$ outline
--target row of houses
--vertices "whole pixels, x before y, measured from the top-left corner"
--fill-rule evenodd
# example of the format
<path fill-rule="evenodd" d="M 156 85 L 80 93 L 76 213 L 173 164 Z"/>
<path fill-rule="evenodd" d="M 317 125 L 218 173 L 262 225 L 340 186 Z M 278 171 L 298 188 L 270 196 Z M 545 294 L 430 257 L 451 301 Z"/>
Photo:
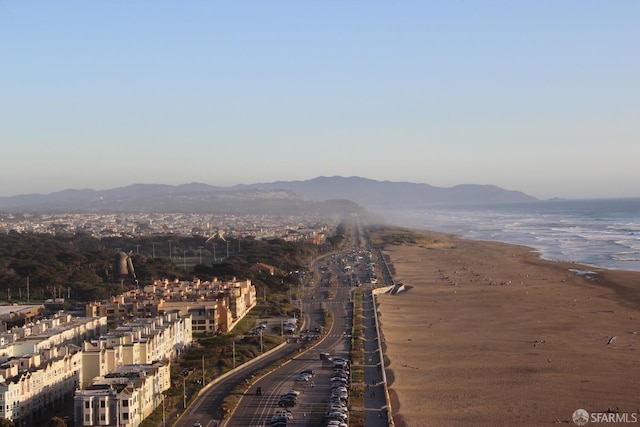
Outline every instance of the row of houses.
<path fill-rule="evenodd" d="M 191 345 L 194 332 L 227 332 L 256 304 L 255 286 L 248 280 L 219 281 L 215 279 L 209 282 L 158 281 L 151 285 L 105 301 L 86 305 L 86 317 L 75 317 L 63 312 L 37 320 L 44 306 L 5 306 L 6 317 L 27 319 L 22 324 L 0 332 L 0 418 L 6 418 L 18 425 L 36 425 L 42 419 L 73 402 L 75 426 L 113 426 L 136 427 L 163 401 L 163 394 L 170 386 L 170 363 Z"/>
<path fill-rule="evenodd" d="M 162 313 L 174 311 L 192 315 L 193 333 L 222 333 L 230 331 L 235 325 L 256 303 L 256 290 L 250 279 L 244 280 L 234 279 L 222 282 L 216 278 L 210 281 L 202 281 L 196 278 L 192 281 L 166 280 L 158 280 L 142 288 L 133 289 L 126 293 L 105 301 L 91 302 L 86 305 L 86 313 L 87 317 L 98 316 L 106 316 L 109 326 L 117 326 L 134 318 L 152 317 Z"/>

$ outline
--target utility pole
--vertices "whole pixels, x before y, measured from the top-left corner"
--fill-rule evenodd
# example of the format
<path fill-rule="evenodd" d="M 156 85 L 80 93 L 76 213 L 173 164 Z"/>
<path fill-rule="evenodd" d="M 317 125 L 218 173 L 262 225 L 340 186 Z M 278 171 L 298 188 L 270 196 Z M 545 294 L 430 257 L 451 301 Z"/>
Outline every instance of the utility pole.
<path fill-rule="evenodd" d="M 205 363 L 204 354 L 202 357 L 202 385 L 204 388 L 205 384 Z"/>
<path fill-rule="evenodd" d="M 183 376 L 183 409 L 186 409 L 186 377 Z"/>

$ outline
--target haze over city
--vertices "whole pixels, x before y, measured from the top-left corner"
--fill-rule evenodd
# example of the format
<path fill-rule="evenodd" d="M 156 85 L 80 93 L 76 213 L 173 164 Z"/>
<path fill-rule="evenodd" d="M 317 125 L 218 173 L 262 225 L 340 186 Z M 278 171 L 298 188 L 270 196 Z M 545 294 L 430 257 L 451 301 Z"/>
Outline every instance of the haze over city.
<path fill-rule="evenodd" d="M 3 161 L 0 170 L 0 196 L 52 192 L 70 188 L 106 189 L 137 183 L 177 184 L 199 182 L 222 186 L 278 181 L 306 180 L 319 176 L 359 176 L 379 180 L 406 181 L 446 187 L 462 184 L 491 184 L 543 198 L 639 197 L 640 76 L 640 3 L 633 1 L 601 2 L 590 1 L 366 2 L 216 2 L 34 1 L 30 2 L 0 2 L 0 137 Z"/>

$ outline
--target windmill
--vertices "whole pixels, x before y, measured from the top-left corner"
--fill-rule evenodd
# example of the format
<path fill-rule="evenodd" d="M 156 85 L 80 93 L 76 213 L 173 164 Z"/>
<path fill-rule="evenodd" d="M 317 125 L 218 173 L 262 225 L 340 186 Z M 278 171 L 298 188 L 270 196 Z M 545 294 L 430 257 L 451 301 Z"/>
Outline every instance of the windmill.
<path fill-rule="evenodd" d="M 222 241 L 226 243 L 226 256 L 228 259 L 229 253 L 229 243 L 224 237 L 224 231 L 220 230 L 218 230 L 210 237 L 204 242 L 206 243 L 213 242 L 213 262 L 217 262 L 216 253 L 216 239 L 222 240 Z"/>
<path fill-rule="evenodd" d="M 136 279 L 136 276 L 131 256 L 132 252 L 127 253 L 122 251 L 118 251 L 115 256 L 115 273 L 116 279 L 122 282 L 127 279 Z"/>

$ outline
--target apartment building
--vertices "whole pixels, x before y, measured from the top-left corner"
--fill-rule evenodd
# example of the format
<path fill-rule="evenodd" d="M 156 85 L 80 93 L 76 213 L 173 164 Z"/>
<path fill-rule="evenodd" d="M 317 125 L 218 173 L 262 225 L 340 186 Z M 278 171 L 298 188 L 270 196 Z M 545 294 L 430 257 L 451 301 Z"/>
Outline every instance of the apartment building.
<path fill-rule="evenodd" d="M 9 419 L 18 425 L 35 425 L 36 420 L 53 410 L 62 406 L 73 397 L 73 393 L 79 382 L 82 363 L 82 348 L 76 345 L 84 340 L 96 338 L 106 330 L 106 318 L 75 318 L 67 314 L 60 313 L 50 317 L 14 327 L 6 332 L 0 333 L 0 417 Z"/>
<path fill-rule="evenodd" d="M 119 369 L 124 365 L 151 364 L 157 361 L 172 360 L 192 344 L 192 333 L 191 318 L 190 314 L 182 315 L 176 311 L 171 311 L 150 319 L 135 319 L 96 339 L 89 342 L 85 342 L 83 346 L 83 360 L 80 378 L 80 388 L 88 387 L 96 377 L 100 377 Z"/>
<path fill-rule="evenodd" d="M 162 393 L 170 388 L 170 362 L 155 362 L 150 364 L 126 365 L 94 380 L 90 386 L 76 391 L 74 398 L 74 415 L 76 427 L 103 426 L 136 427 L 161 404 L 164 398 Z"/>
<path fill-rule="evenodd" d="M 36 425 L 37 420 L 54 410 L 60 408 L 72 398 L 75 389 L 79 383 L 79 376 L 82 363 L 82 353 L 79 347 L 70 344 L 58 346 L 43 350 L 38 354 L 29 354 L 9 360 L 0 365 L 0 417 L 12 420 L 17 426 L 28 425 Z"/>
<path fill-rule="evenodd" d="M 107 317 L 109 326 L 117 326 L 136 318 L 152 317 L 156 315 L 173 311 L 177 311 L 183 315 L 191 315 L 194 333 L 220 333 L 230 331 L 235 325 L 256 303 L 256 289 L 249 279 L 245 280 L 238 280 L 234 278 L 229 281 L 221 281 L 215 278 L 211 281 L 202 281 L 196 278 L 192 281 L 177 281 L 159 280 L 141 289 L 135 289 L 106 301 L 98 302 L 91 302 L 86 305 L 86 315 L 102 315 Z"/>

